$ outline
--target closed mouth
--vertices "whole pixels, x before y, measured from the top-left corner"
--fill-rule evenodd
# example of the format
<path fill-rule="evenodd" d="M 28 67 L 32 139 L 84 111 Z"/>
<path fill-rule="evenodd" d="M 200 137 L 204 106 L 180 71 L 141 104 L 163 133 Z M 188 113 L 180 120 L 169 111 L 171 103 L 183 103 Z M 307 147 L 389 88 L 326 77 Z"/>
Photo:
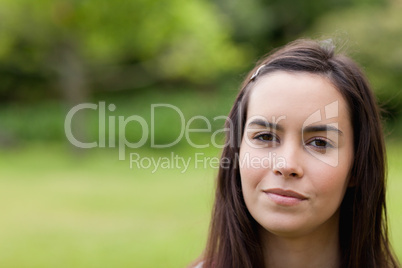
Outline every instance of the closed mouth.
<path fill-rule="evenodd" d="M 307 197 L 297 192 L 290 190 L 286 190 L 278 188 L 272 188 L 274 189 L 269 189 L 262 191 L 268 194 L 274 194 L 286 197 L 295 198 L 302 200 L 304 200 L 308 199 Z"/>

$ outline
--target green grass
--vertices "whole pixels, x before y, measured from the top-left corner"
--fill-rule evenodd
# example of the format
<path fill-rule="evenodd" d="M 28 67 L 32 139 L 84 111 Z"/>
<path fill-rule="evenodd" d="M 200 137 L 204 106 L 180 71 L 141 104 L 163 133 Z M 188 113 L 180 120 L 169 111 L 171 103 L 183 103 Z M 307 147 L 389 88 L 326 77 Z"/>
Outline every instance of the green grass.
<path fill-rule="evenodd" d="M 59 145 L 29 145 L 31 146 L 0 153 L 0 209 L 1 213 L 0 228 L 0 267 L 62 267 L 98 267 L 184 267 L 202 251 L 205 242 L 213 196 L 213 182 L 217 170 L 192 166 L 184 173 L 176 169 L 157 170 L 153 175 L 149 169 L 130 169 L 129 160 L 119 161 L 117 150 L 93 150 L 83 155 Z M 388 203 L 392 238 L 398 257 L 402 259 L 402 230 L 398 227 L 402 225 L 402 216 L 400 210 L 402 203 L 402 165 L 401 161 L 402 145 L 396 143 L 389 146 L 390 170 Z M 141 150 L 136 152 L 144 156 L 170 156 L 166 152 L 160 151 Z M 175 154 L 194 157 L 194 152 L 181 150 Z M 212 150 L 203 152 L 209 156 L 216 156 L 219 152 Z"/>
<path fill-rule="evenodd" d="M 140 170 L 130 169 L 128 160 L 119 162 L 117 151 L 94 151 L 86 155 L 66 154 L 65 149 L 58 146 L 37 146 L 27 149 L 1 153 L 0 209 L 2 213 L 0 224 L 0 267 L 183 267 L 200 253 L 204 244 L 212 200 L 212 187 L 215 170 L 192 169 L 184 173 L 174 169 L 159 171 L 153 174 L 148 170 Z"/>
<path fill-rule="evenodd" d="M 387 147 L 388 151 L 388 173 L 387 198 L 388 214 L 390 229 L 390 236 L 394 246 L 394 249 L 400 261 L 402 262 L 402 229 L 400 228 L 402 225 L 402 194 L 401 196 L 402 188 L 402 144 L 396 141 L 389 143 Z"/>

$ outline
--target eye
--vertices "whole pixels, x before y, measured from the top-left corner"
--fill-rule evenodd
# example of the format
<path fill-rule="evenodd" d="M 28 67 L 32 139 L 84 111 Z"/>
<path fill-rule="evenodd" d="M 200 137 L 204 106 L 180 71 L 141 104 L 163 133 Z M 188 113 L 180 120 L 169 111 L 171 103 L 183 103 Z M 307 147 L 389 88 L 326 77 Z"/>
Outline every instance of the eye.
<path fill-rule="evenodd" d="M 305 144 L 313 148 L 314 150 L 319 151 L 323 153 L 325 153 L 327 149 L 334 148 L 334 147 L 330 141 L 326 139 L 322 138 L 315 138 Z"/>
<path fill-rule="evenodd" d="M 315 139 L 317 140 L 313 140 L 310 144 L 314 145 L 312 146 L 321 147 L 326 147 L 330 144 L 327 141 L 319 139 Z"/>
<path fill-rule="evenodd" d="M 270 133 L 262 133 L 257 135 L 253 138 L 255 139 L 263 142 L 277 142 L 278 140 L 276 136 L 274 134 Z"/>

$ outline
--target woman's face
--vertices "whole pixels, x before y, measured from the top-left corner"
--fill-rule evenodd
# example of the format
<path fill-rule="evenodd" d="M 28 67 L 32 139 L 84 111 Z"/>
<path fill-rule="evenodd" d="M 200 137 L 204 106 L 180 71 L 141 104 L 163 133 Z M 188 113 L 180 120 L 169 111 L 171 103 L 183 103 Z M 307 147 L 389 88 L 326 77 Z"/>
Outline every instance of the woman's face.
<path fill-rule="evenodd" d="M 342 96 L 329 80 L 321 76 L 307 73 L 290 73 L 282 71 L 277 71 L 259 78 L 250 93 L 245 130 L 240 149 L 239 161 L 242 189 L 246 205 L 253 218 L 266 230 L 273 234 L 288 237 L 302 236 L 316 231 L 333 232 L 338 226 L 339 207 L 348 186 L 348 177 L 353 159 L 353 132 L 347 105 Z"/>

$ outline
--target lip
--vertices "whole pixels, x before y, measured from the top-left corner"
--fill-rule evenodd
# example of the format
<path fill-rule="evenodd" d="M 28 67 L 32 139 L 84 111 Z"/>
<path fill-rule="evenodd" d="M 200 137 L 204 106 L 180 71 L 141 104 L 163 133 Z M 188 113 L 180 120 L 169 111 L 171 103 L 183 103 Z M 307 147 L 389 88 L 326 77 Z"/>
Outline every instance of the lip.
<path fill-rule="evenodd" d="M 277 204 L 280 205 L 287 206 L 291 206 L 299 204 L 304 201 L 308 199 L 307 197 L 297 192 L 291 190 L 287 190 L 279 188 L 271 188 L 273 189 L 268 189 L 263 191 L 264 193 L 268 195 L 269 198 Z"/>

